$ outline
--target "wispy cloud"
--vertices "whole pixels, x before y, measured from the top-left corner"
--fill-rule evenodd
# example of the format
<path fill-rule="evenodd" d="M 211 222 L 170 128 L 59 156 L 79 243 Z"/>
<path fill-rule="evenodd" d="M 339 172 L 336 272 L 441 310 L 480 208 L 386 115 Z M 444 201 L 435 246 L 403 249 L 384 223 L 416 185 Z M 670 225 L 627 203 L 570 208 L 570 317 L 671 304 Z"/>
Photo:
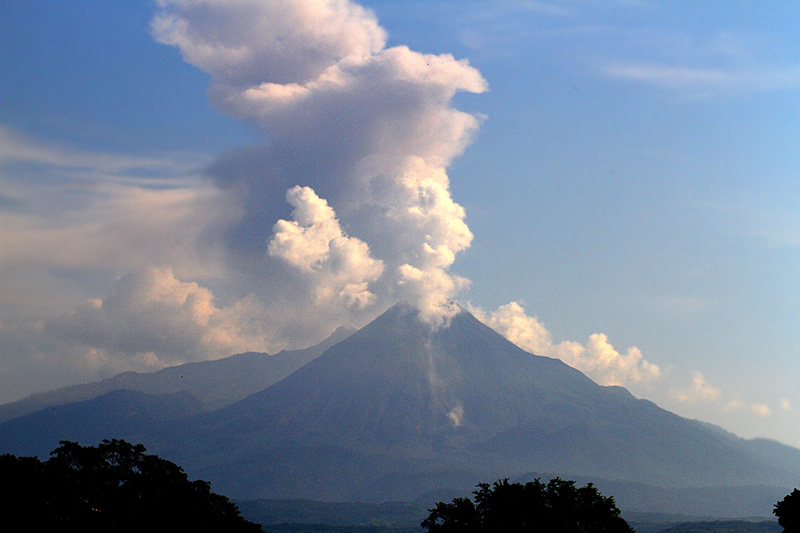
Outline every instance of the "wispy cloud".
<path fill-rule="evenodd" d="M 758 185 L 742 192 L 727 192 L 712 200 L 693 200 L 691 205 L 694 209 L 703 210 L 721 221 L 729 234 L 748 243 L 767 248 L 800 248 L 800 212 L 793 201 L 797 194 L 797 188 L 790 176 L 776 175 L 763 180 L 754 180 Z"/>
<path fill-rule="evenodd" d="M 225 211 L 216 199 L 217 191 L 199 176 L 199 166 L 208 158 L 182 154 L 169 154 L 159 157 L 89 152 L 63 144 L 58 145 L 30 139 L 11 129 L 0 127 L 0 195 L 5 202 L 1 215 L 3 224 L 1 264 L 7 268 L 48 267 L 100 269 L 105 268 L 137 268 L 152 262 L 178 261 L 178 250 L 187 251 L 212 217 L 200 207 L 209 201 L 217 204 L 216 214 Z"/>
<path fill-rule="evenodd" d="M 517 0 L 516 2 L 512 2 L 511 5 L 518 10 L 545 15 L 560 17 L 568 16 L 572 14 L 572 9 L 565 3 L 547 2 L 535 0 Z"/>
<path fill-rule="evenodd" d="M 62 181 L 69 179 L 83 181 L 108 181 L 146 186 L 182 186 L 188 181 L 196 181 L 198 170 L 210 162 L 208 156 L 185 153 L 181 154 L 141 155 L 88 151 L 61 143 L 47 142 L 31 138 L 11 128 L 0 125 L 0 174 L 7 178 L 15 178 L 17 174 L 33 167 L 41 174 L 42 167 L 51 169 L 46 175 L 58 174 Z"/>
<path fill-rule="evenodd" d="M 659 29 L 632 28 L 623 31 L 622 45 L 613 48 L 615 57 L 597 58 L 595 65 L 606 76 L 619 80 L 648 85 L 654 87 L 698 95 L 709 94 L 747 94 L 755 92 L 792 90 L 800 87 L 800 64 L 793 55 L 787 55 L 776 45 L 772 45 L 768 36 L 758 36 L 740 31 L 718 30 L 695 34 Z"/>
<path fill-rule="evenodd" d="M 748 92 L 759 91 L 790 90 L 800 88 L 800 65 L 792 65 L 781 67 L 747 69 L 715 67 L 698 67 L 639 62 L 614 62 L 601 68 L 606 75 L 618 79 L 645 84 L 660 88 L 695 92 L 708 91 Z"/>
<path fill-rule="evenodd" d="M 3 271 L 0 298 L 5 304 L 0 311 L 0 322 L 13 323 L 44 318 L 78 304 L 85 297 L 87 288 L 105 287 L 108 276 L 114 277 L 130 271 L 155 265 L 174 265 L 183 276 L 210 276 L 221 268 L 221 258 L 207 237 L 211 227 L 236 214 L 212 185 L 200 177 L 198 168 L 208 158 L 187 154 L 168 154 L 153 156 L 91 152 L 63 143 L 44 142 L 29 138 L 12 129 L 0 126 L 0 267 Z"/>
<path fill-rule="evenodd" d="M 711 385 L 701 372 L 695 371 L 690 386 L 683 388 L 674 388 L 670 389 L 670 395 L 679 402 L 687 406 L 710 405 L 724 412 L 739 411 L 746 411 L 763 418 L 772 415 L 772 408 L 762 403 L 750 403 L 742 401 L 738 396 L 724 393 L 722 389 Z"/>

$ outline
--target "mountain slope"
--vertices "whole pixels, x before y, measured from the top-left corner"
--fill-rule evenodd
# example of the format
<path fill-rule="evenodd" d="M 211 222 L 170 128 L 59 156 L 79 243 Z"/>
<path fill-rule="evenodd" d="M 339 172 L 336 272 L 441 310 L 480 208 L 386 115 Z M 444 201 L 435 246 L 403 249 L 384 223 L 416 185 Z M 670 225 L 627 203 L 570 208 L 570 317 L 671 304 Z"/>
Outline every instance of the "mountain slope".
<path fill-rule="evenodd" d="M 794 479 L 788 469 L 763 461 L 740 442 L 720 436 L 700 423 L 687 420 L 634 397 L 620 387 L 601 387 L 559 360 L 535 356 L 520 349 L 464 311 L 446 328 L 434 331 L 418 320 L 412 311 L 397 306 L 279 383 L 218 411 L 194 418 L 181 427 L 171 447 L 174 454 L 189 448 L 192 464 L 227 484 L 227 490 L 235 496 L 333 498 L 359 497 L 405 498 L 479 476 L 508 476 L 532 471 L 591 476 L 666 485 L 701 485 L 789 484 Z M 314 483 L 298 482 L 298 474 Z"/>
<path fill-rule="evenodd" d="M 123 438 L 136 442 L 136 435 L 156 435 L 175 420 L 200 412 L 201 408 L 200 402 L 188 392 L 184 391 L 157 396 L 129 390 L 118 390 L 87 400 L 64 405 L 52 406 L 3 423 L 0 427 L 0 452 L 24 456 L 37 456 L 45 458 L 49 452 L 56 448 L 60 440 L 67 440 L 95 444 L 104 439 Z"/>
<path fill-rule="evenodd" d="M 227 405 L 263 389 L 287 376 L 322 353 L 329 347 L 350 335 L 354 330 L 340 327 L 327 339 L 318 345 L 300 350 L 282 351 L 274 355 L 252 352 L 240 354 L 217 360 L 189 363 L 167 368 L 151 373 L 126 372 L 98 382 L 76 385 L 30 396 L 24 399 L 0 406 L 0 423 L 49 407 L 91 399 L 118 390 L 133 390 L 149 394 L 160 395 L 185 391 L 197 398 L 206 410 L 215 409 Z"/>

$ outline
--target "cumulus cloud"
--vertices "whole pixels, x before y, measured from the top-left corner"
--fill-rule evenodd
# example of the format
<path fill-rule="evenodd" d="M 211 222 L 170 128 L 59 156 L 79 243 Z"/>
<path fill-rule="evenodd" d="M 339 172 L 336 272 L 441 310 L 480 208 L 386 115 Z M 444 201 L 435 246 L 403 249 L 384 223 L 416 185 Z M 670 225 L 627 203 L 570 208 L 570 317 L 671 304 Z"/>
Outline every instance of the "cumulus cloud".
<path fill-rule="evenodd" d="M 554 342 L 550 331 L 534 316 L 529 316 L 520 304 L 512 302 L 500 307 L 495 312 L 488 312 L 470 305 L 469 310 L 482 321 L 522 348 L 535 354 L 557 358 L 584 373 L 601 385 L 620 385 L 624 386 L 643 385 L 659 381 L 664 376 L 658 365 L 645 360 L 639 348 L 631 347 L 624 352 L 617 351 L 604 333 L 591 334 L 585 343 L 572 341 Z M 701 372 L 694 372 L 690 385 L 683 387 L 670 387 L 665 382 L 661 385 L 670 397 L 684 407 L 694 407 L 711 406 L 718 411 L 725 412 L 746 411 L 761 417 L 772 415 L 772 407 L 761 403 L 746 403 L 734 395 L 725 394 L 723 390 L 711 384 Z M 781 406 L 786 410 L 792 408 L 786 400 Z"/>
<path fill-rule="evenodd" d="M 599 333 L 591 335 L 585 344 L 572 341 L 554 342 L 551 333 L 537 318 L 527 315 L 523 307 L 514 301 L 490 313 L 474 307 L 469 308 L 479 319 L 522 348 L 535 354 L 557 358 L 585 373 L 599 384 L 606 385 L 625 385 L 645 383 L 657 379 L 661 376 L 660 367 L 644 359 L 640 350 L 633 346 L 624 353 L 619 352 L 609 343 L 606 335 Z"/>
<path fill-rule="evenodd" d="M 280 85 L 316 79 L 325 69 L 346 57 L 364 58 L 383 49 L 386 35 L 371 12 L 347 0 L 235 0 L 158 0 L 159 11 L 154 18 L 151 26 L 154 37 L 160 42 L 178 47 L 185 61 L 213 75 L 215 84 L 252 85 L 268 80 Z"/>
<path fill-rule="evenodd" d="M 169 268 L 148 268 L 124 276 L 118 280 L 105 298 L 87 301 L 72 312 L 46 322 L 45 327 L 56 337 L 85 348 L 83 352 L 87 361 L 95 360 L 97 365 L 122 363 L 127 366 L 157 368 L 191 361 L 213 359 L 248 350 L 261 350 L 267 343 L 258 325 L 259 307 L 254 301 L 242 300 L 228 307 L 216 307 L 212 292 L 196 283 L 180 281 Z"/>
<path fill-rule="evenodd" d="M 273 228 L 274 235 L 268 246 L 269 255 L 280 258 L 306 275 L 310 275 L 316 284 L 314 291 L 316 300 L 327 305 L 340 301 L 349 306 L 366 307 L 374 302 L 376 296 L 368 290 L 369 283 L 379 278 L 383 271 L 383 262 L 371 257 L 367 244 L 357 238 L 349 237 L 343 232 L 333 210 L 324 199 L 319 198 L 311 188 L 297 186 L 287 192 L 286 199 L 293 207 L 293 221 L 279 220 Z"/>

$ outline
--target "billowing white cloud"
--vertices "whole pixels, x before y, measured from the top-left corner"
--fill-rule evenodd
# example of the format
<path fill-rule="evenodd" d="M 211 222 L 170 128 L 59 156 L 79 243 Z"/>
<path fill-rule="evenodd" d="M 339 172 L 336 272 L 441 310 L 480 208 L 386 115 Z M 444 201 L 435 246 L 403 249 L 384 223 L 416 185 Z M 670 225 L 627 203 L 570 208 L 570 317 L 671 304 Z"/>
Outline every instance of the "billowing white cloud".
<path fill-rule="evenodd" d="M 74 311 L 46 322 L 45 327 L 53 336 L 84 348 L 78 350 L 86 360 L 97 364 L 155 368 L 197 360 L 214 359 L 249 350 L 262 350 L 267 344 L 259 321 L 260 306 L 251 300 L 243 299 L 227 307 L 216 307 L 212 292 L 196 283 L 180 281 L 169 268 L 148 268 L 124 276 L 118 280 L 105 298 L 91 300 L 77 307 Z"/>
<path fill-rule="evenodd" d="M 625 385 L 645 383 L 660 377 L 661 372 L 658 366 L 644 359 L 639 349 L 631 346 L 625 353 L 618 352 L 609 342 L 606 335 L 600 333 L 591 335 L 585 344 L 572 341 L 565 341 L 555 344 L 548 329 L 535 317 L 528 316 L 522 306 L 514 301 L 490 313 L 474 307 L 469 308 L 479 319 L 522 348 L 535 354 L 559 359 L 585 373 L 599 384 L 606 385 Z"/>
<path fill-rule="evenodd" d="M 225 153 L 210 164 L 203 157 L 179 155 L 133 156 L 87 152 L 67 145 L 32 141 L 14 131 L 0 127 L 0 201 L 10 208 L 4 213 L 0 265 L 9 274 L 0 291 L 9 312 L 0 311 L 0 323 L 18 339 L 6 360 L 60 353 L 76 367 L 100 371 L 145 370 L 179 362 L 218 357 L 246 349 L 273 351 L 317 343 L 339 325 L 361 326 L 395 301 L 404 301 L 421 307 L 424 317 L 436 323 L 457 310 L 452 300 L 469 282 L 448 272 L 458 253 L 469 247 L 472 239 L 464 209 L 452 199 L 446 168 L 468 145 L 481 119 L 453 108 L 451 101 L 457 91 L 484 92 L 486 83 L 475 68 L 449 55 L 420 54 L 404 47 L 385 48 L 386 35 L 371 12 L 347 0 L 159 0 L 151 28 L 155 40 L 178 48 L 187 62 L 210 74 L 209 98 L 223 113 L 255 123 L 264 133 L 263 143 Z M 108 280 L 119 279 L 107 294 Z"/>
<path fill-rule="evenodd" d="M 386 34 L 370 11 L 347 0 L 157 0 L 159 10 L 151 24 L 153 35 L 159 42 L 179 47 L 185 61 L 213 75 L 215 84 L 247 86 L 270 80 L 278 84 L 300 83 L 317 78 L 324 70 L 345 58 L 364 58 L 383 49 Z"/>
<path fill-rule="evenodd" d="M 636 347 L 630 347 L 623 353 L 619 352 L 609 343 L 606 334 L 596 333 L 590 336 L 584 350 L 576 351 L 572 358 L 568 357 L 564 360 L 569 364 L 578 367 L 586 368 L 588 374 L 602 376 L 601 381 L 605 384 L 617 384 L 645 382 L 659 377 L 661 372 L 658 366 L 644 359 L 640 350 Z"/>
<path fill-rule="evenodd" d="M 311 188 L 297 186 L 287 192 L 286 199 L 293 207 L 293 221 L 279 220 L 273 228 L 274 234 L 268 246 L 269 255 L 280 258 L 303 273 L 310 276 L 315 283 L 314 294 L 317 301 L 326 305 L 342 302 L 348 306 L 364 307 L 374 303 L 375 295 L 368 290 L 369 283 L 378 279 L 383 271 L 383 262 L 371 257 L 367 244 L 357 238 L 349 237 L 343 232 L 333 210 L 324 199 L 319 198 Z"/>
<path fill-rule="evenodd" d="M 469 246 L 473 237 L 465 222 L 466 212 L 451 196 L 446 167 L 469 144 L 480 118 L 454 109 L 450 102 L 457 91 L 482 92 L 488 86 L 477 70 L 447 54 L 422 54 L 401 46 L 384 49 L 385 35 L 371 12 L 345 0 L 299 0 L 268 2 L 252 0 L 187 2 L 180 0 L 162 0 L 151 28 L 156 40 L 178 47 L 186 61 L 211 74 L 210 98 L 222 112 L 256 123 L 266 135 L 266 144 L 224 156 L 209 171 L 217 186 L 242 207 L 243 215 L 230 232 L 230 245 L 251 250 L 269 241 L 269 257 L 304 271 L 305 290 L 320 297 L 349 298 L 356 306 L 382 308 L 399 299 L 418 306 L 432 322 L 457 311 L 451 300 L 468 282 L 447 272 L 458 253 Z M 248 279 L 277 279 L 281 273 L 271 266 L 252 262 L 253 253 L 231 253 L 237 269 L 249 271 Z M 295 221 L 288 221 L 281 198 L 290 189 L 290 201 L 299 200 L 298 184 L 312 191 L 316 200 L 305 196 L 303 209 L 293 204 Z M 327 208 L 316 211 L 323 220 L 303 222 L 301 210 L 318 207 L 322 197 Z M 332 264 L 348 265 L 353 276 L 332 272 Z M 275 282 L 263 293 L 285 291 L 283 283 Z M 320 306 L 305 311 L 305 318 L 326 311 Z"/>

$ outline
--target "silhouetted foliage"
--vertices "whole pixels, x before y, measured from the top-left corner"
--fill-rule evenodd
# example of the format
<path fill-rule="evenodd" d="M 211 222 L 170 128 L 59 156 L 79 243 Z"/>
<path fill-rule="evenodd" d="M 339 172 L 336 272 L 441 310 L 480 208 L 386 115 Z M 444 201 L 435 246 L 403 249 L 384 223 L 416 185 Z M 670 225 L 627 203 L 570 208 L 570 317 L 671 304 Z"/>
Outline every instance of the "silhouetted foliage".
<path fill-rule="evenodd" d="M 778 518 L 778 522 L 784 529 L 784 533 L 800 533 L 800 490 L 794 489 L 791 493 L 786 496 L 780 501 L 776 503 L 773 512 Z"/>
<path fill-rule="evenodd" d="M 96 447 L 85 447 L 73 442 L 63 441 L 46 462 L 30 457 L 18 457 L 7 454 L 0 456 L 0 474 L 4 487 L 3 515 L 6 522 L 24 524 L 27 531 L 63 530 L 131 532 L 135 531 L 260 532 L 260 526 L 242 519 L 237 508 L 227 497 L 210 492 L 210 483 L 201 480 L 190 481 L 181 466 L 145 452 L 145 447 L 140 444 L 134 445 L 122 440 L 105 440 Z"/>
<path fill-rule="evenodd" d="M 482 482 L 474 493 L 474 502 L 469 498 L 456 498 L 450 503 L 438 502 L 421 526 L 430 532 L 486 532 L 593 533 L 629 533 L 633 531 L 621 517 L 612 497 L 603 497 L 591 483 L 583 487 L 576 487 L 574 482 L 555 478 L 544 484 L 539 479 L 525 484 L 511 483 L 506 479 L 489 484 Z"/>

